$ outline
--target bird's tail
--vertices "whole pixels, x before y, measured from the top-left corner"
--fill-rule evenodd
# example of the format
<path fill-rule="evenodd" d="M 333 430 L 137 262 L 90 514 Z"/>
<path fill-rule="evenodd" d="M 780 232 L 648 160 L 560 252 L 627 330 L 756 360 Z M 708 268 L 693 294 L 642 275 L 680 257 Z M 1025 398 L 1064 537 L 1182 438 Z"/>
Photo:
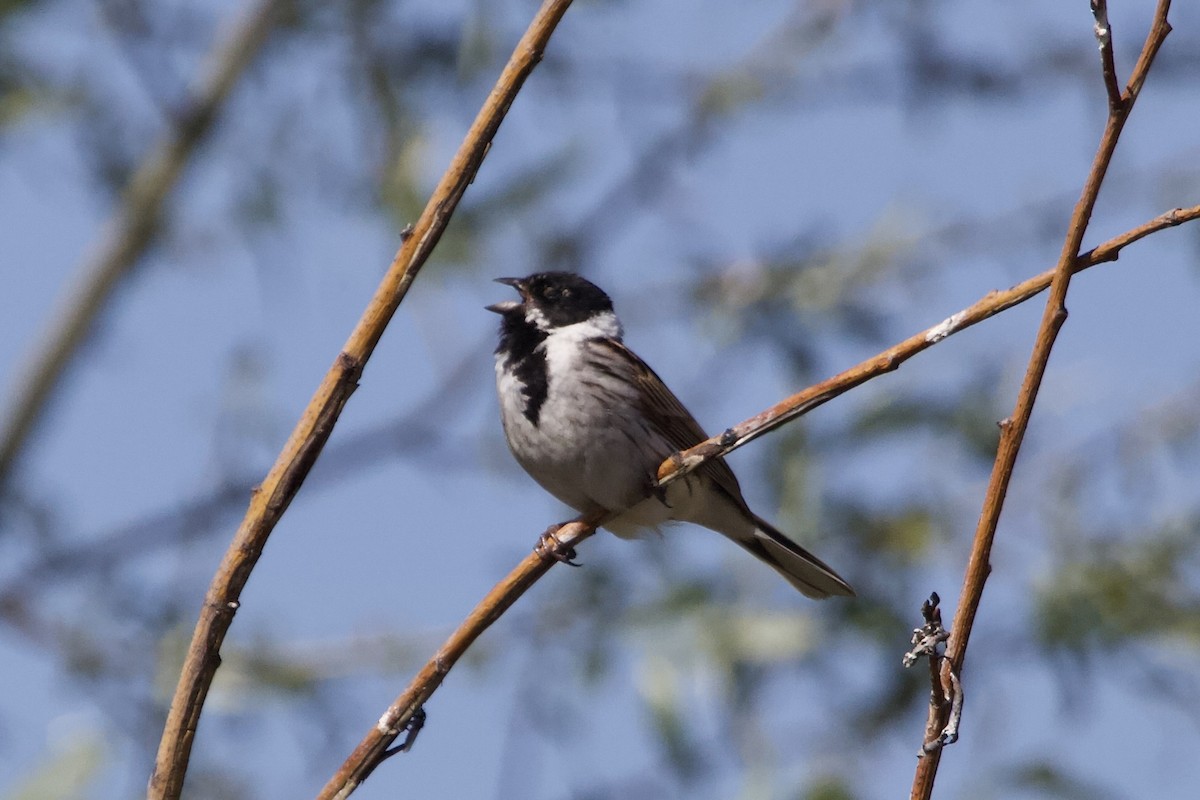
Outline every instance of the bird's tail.
<path fill-rule="evenodd" d="M 808 597 L 823 598 L 835 595 L 844 596 L 854 596 L 855 592 L 852 587 L 824 562 L 791 540 L 768 523 L 755 515 L 755 530 L 752 538 L 738 537 L 735 541 L 780 573 L 798 590 Z"/>

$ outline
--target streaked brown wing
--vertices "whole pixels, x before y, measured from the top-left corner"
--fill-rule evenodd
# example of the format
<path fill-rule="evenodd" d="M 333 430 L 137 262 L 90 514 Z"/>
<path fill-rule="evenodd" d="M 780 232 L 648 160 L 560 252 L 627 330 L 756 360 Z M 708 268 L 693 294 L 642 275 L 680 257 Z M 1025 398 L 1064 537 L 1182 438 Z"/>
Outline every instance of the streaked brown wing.
<path fill-rule="evenodd" d="M 643 398 L 645 417 L 656 424 L 675 451 L 685 450 L 709 438 L 702 427 L 661 379 L 643 360 L 621 342 L 611 339 L 596 340 L 595 344 L 611 350 L 614 356 L 626 361 L 630 365 L 632 379 L 639 384 L 639 397 Z M 746 507 L 736 476 L 722 458 L 708 460 L 699 470 L 723 489 L 741 506 Z M 671 453 L 663 453 L 664 460 Z"/>

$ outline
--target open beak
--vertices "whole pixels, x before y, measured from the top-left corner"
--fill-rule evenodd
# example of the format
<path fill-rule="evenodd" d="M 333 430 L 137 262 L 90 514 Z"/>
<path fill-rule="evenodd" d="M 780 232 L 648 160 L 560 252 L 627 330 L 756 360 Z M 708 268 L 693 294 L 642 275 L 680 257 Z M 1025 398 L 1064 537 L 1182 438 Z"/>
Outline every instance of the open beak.
<path fill-rule="evenodd" d="M 504 314 L 521 307 L 522 303 L 510 300 L 496 303 L 485 307 L 488 310 L 500 314 Z M 526 297 L 525 285 L 521 278 L 496 278 L 495 282 L 510 286 L 517 290 L 521 295 L 523 301 Z"/>

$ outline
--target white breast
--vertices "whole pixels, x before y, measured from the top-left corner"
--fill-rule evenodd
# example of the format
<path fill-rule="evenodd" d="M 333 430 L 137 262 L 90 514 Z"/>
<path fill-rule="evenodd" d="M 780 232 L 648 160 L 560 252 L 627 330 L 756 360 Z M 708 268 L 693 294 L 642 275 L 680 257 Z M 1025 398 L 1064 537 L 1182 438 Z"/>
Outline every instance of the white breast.
<path fill-rule="evenodd" d="M 511 451 L 527 472 L 554 496 L 578 511 L 625 509 L 645 496 L 652 472 L 661 460 L 662 445 L 651 448 L 655 434 L 641 424 L 633 382 L 587 367 L 589 356 L 595 359 L 597 351 L 589 352 L 588 340 L 620 333 L 619 325 L 612 315 L 602 315 L 593 320 L 557 329 L 540 345 L 548 362 L 548 393 L 535 425 L 526 417 L 521 385 L 498 357 L 496 371 L 502 419 Z M 670 511 L 655 501 L 656 509 L 638 507 L 644 525 L 654 525 L 666 519 Z M 618 375 L 626 374 L 623 363 L 613 363 Z"/>

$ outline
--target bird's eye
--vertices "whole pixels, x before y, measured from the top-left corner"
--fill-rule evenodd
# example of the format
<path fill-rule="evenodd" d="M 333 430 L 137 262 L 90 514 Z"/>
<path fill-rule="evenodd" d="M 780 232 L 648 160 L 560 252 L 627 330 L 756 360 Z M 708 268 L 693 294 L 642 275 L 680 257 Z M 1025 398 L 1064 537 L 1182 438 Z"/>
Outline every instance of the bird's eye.
<path fill-rule="evenodd" d="M 569 288 L 564 288 L 560 290 L 560 295 L 562 299 L 566 299 L 571 297 L 572 293 Z"/>
<path fill-rule="evenodd" d="M 557 287 L 549 286 L 543 292 L 543 297 L 548 300 L 557 300 L 560 294 L 560 290 Z"/>

